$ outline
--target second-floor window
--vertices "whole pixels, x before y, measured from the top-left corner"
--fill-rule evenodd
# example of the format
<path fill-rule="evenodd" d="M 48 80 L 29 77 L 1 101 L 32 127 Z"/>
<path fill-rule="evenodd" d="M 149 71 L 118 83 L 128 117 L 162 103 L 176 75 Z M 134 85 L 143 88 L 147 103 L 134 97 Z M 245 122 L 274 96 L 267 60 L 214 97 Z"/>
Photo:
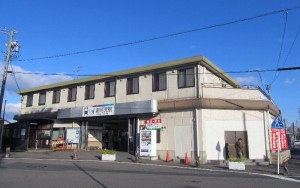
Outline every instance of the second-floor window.
<path fill-rule="evenodd" d="M 59 90 L 55 90 L 54 92 L 53 90 L 53 94 L 52 103 L 55 104 L 60 103 L 60 97 L 61 91 Z"/>
<path fill-rule="evenodd" d="M 95 85 L 93 84 L 89 84 L 91 85 L 86 85 L 85 88 L 85 100 L 92 99 L 94 99 L 95 93 Z"/>
<path fill-rule="evenodd" d="M 76 101 L 77 89 L 77 87 L 71 87 L 73 88 L 69 88 L 68 91 L 68 102 Z"/>
<path fill-rule="evenodd" d="M 139 93 L 139 77 L 134 77 L 132 78 L 128 78 L 127 81 L 127 94 L 135 94 Z"/>
<path fill-rule="evenodd" d="M 116 86 L 116 81 L 108 81 L 110 82 L 105 82 L 105 97 L 111 97 L 115 96 Z"/>
<path fill-rule="evenodd" d="M 33 94 L 28 94 L 27 96 L 26 107 L 31 107 L 33 104 Z"/>
<path fill-rule="evenodd" d="M 45 105 L 46 101 L 46 92 L 41 92 L 39 95 L 39 103 L 37 104 L 41 105 Z"/>
<path fill-rule="evenodd" d="M 159 91 L 166 90 L 167 85 L 166 82 L 166 73 L 156 73 L 158 74 L 153 74 L 152 85 L 152 90 L 155 91 Z"/>
<path fill-rule="evenodd" d="M 184 69 L 178 70 L 178 88 L 194 87 L 195 83 L 194 78 L 195 77 L 194 72 L 194 68 L 190 68 L 188 69 Z"/>

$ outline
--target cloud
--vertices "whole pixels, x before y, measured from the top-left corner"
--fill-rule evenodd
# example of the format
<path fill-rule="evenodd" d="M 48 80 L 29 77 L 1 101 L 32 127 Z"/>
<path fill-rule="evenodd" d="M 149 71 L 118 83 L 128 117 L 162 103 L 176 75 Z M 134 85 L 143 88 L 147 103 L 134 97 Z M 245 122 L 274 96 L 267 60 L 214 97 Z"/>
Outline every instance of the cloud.
<path fill-rule="evenodd" d="M 287 79 L 283 82 L 287 85 L 291 85 L 293 84 L 298 80 L 296 78 L 291 78 L 293 79 Z"/>
<path fill-rule="evenodd" d="M 13 66 L 9 66 L 9 71 L 11 71 L 15 72 L 15 78 L 11 72 L 7 76 L 7 80 L 5 90 L 5 99 L 11 103 L 6 103 L 5 114 L 5 119 L 11 122 L 14 122 L 13 118 L 14 116 L 15 115 L 20 113 L 20 103 L 17 102 L 20 101 L 20 96 L 16 94 L 19 89 L 21 90 L 39 86 L 47 85 L 53 83 L 61 82 L 70 80 L 73 78 L 71 77 L 63 74 L 59 75 L 46 75 L 42 72 L 39 73 L 41 74 L 32 74 L 37 72 L 35 72 L 25 70 L 21 67 L 12 65 Z M 0 70 L 1 74 L 0 77 L 0 81 L 2 81 L 3 67 L 4 67 L 3 63 L 0 63 Z"/>
<path fill-rule="evenodd" d="M 251 76 L 247 77 L 236 77 L 235 79 L 243 85 L 252 85 L 250 84 L 256 85 L 257 83 L 257 81 L 255 77 Z"/>
<path fill-rule="evenodd" d="M 7 103 L 5 107 L 5 116 L 4 118 L 10 122 L 14 122 L 13 117 L 15 116 L 13 115 L 19 114 L 20 110 L 20 108 L 21 104 L 19 103 Z M 4 109 L 4 106 L 3 107 Z"/>
<path fill-rule="evenodd" d="M 34 72 L 25 70 L 21 67 L 12 65 L 12 70 L 10 65 L 9 70 L 10 71 L 16 72 L 15 75 L 15 79 L 14 77 L 11 73 L 7 75 L 7 80 L 5 89 L 6 89 L 7 94 L 9 94 L 16 93 L 19 89 L 21 90 L 39 86 L 47 85 L 53 83 L 61 82 L 69 80 L 73 79 L 72 78 L 71 76 L 64 75 L 63 73 L 59 75 L 44 75 L 44 73 L 42 72 L 38 72 L 41 74 L 34 74 L 32 73 Z M 3 69 L 0 71 L 3 72 Z M 0 66 L 3 67 L 1 64 Z"/>

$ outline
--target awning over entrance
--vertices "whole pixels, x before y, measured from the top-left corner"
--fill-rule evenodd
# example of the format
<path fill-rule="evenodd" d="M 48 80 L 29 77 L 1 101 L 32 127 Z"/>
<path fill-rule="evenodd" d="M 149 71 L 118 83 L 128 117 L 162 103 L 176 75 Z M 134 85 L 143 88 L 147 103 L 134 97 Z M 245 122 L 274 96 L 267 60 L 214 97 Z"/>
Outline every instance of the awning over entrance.
<path fill-rule="evenodd" d="M 109 104 L 99 105 L 93 105 L 89 106 L 72 108 L 60 109 L 58 110 L 57 119 L 64 120 L 62 119 L 78 118 L 99 117 L 110 117 L 127 115 L 130 116 L 139 116 L 145 114 L 151 114 L 153 115 L 158 113 L 158 102 L 155 100 L 148 100 L 146 101 L 140 101 L 124 103 Z"/>
<path fill-rule="evenodd" d="M 57 116 L 57 112 L 41 112 L 43 113 L 38 113 L 22 114 L 16 115 L 14 116 L 14 120 L 21 121 L 37 120 L 41 119 L 42 121 L 42 119 L 47 120 L 52 120 L 56 119 Z"/>

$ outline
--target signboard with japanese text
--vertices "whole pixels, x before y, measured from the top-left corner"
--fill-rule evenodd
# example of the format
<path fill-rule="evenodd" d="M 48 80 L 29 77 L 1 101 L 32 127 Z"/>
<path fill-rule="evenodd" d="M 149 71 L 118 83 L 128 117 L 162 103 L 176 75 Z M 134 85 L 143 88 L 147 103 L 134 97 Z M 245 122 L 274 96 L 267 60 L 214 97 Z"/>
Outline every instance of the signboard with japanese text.
<path fill-rule="evenodd" d="M 284 129 L 272 129 L 272 151 L 277 152 L 278 150 L 278 134 L 280 130 L 280 144 L 281 150 L 288 149 L 288 143 L 287 139 L 286 130 Z"/>
<path fill-rule="evenodd" d="M 114 115 L 115 108 L 114 104 L 105 104 L 103 105 L 95 105 L 83 107 L 82 111 L 82 115 L 83 117 L 98 116 L 105 116 Z"/>
<path fill-rule="evenodd" d="M 66 131 L 66 142 L 69 143 L 79 143 L 80 139 L 80 128 L 78 127 L 79 128 L 75 127 L 77 128 L 67 128 Z"/>
<path fill-rule="evenodd" d="M 151 120 L 147 120 L 145 121 L 145 125 L 147 130 L 157 130 L 162 128 L 162 120 L 160 119 L 149 119 Z"/>

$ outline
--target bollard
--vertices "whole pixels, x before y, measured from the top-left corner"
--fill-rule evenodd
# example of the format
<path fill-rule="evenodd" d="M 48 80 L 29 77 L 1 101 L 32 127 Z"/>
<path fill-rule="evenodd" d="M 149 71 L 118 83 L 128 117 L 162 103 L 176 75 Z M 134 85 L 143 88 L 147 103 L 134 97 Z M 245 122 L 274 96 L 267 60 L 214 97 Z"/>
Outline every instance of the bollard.
<path fill-rule="evenodd" d="M 195 158 L 195 167 L 198 168 L 200 167 L 200 158 L 201 157 L 197 156 Z"/>
<path fill-rule="evenodd" d="M 135 162 L 139 162 L 140 156 L 138 149 L 135 153 Z"/>
<path fill-rule="evenodd" d="M 74 150 L 73 153 L 72 158 L 73 160 L 77 160 L 77 150 Z"/>
<path fill-rule="evenodd" d="M 5 158 L 9 158 L 10 156 L 10 147 L 7 147 L 6 149 Z"/>

